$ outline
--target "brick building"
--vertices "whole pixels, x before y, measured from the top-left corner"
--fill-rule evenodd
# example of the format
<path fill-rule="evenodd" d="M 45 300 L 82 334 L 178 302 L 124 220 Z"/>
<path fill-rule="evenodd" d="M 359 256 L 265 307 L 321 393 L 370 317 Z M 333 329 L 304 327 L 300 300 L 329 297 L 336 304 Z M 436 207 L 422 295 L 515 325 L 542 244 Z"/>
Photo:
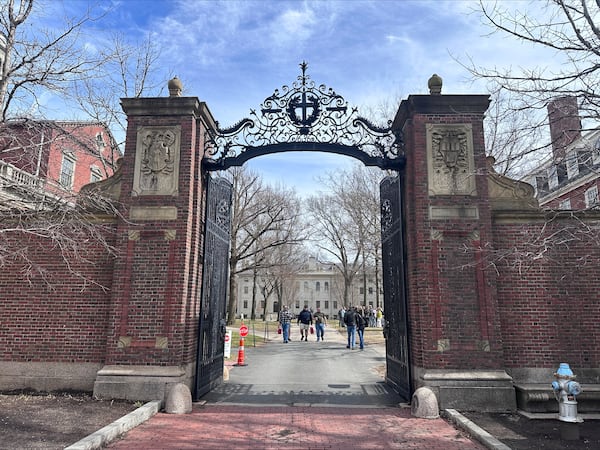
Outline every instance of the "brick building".
<path fill-rule="evenodd" d="M 535 187 L 540 206 L 550 209 L 573 210 L 580 210 L 596 208 L 600 205 L 599 197 L 600 181 L 600 130 L 594 130 L 583 133 L 576 98 L 572 97 L 564 97 L 553 100 L 548 106 L 548 114 L 552 146 L 552 156 L 545 161 L 529 175 L 524 179 Z"/>
<path fill-rule="evenodd" d="M 539 412 L 557 408 L 550 385 L 559 362 L 569 362 L 585 389 L 579 398 L 581 411 L 598 411 L 600 363 L 600 278 L 597 271 L 600 264 L 600 211 L 556 212 L 539 209 L 532 186 L 494 173 L 485 151 L 483 120 L 490 101 L 487 95 L 440 95 L 441 88 L 429 95 L 411 95 L 402 102 L 391 127 L 403 133 L 406 160 L 401 175 L 388 183 L 403 203 L 382 197 L 382 227 L 384 280 L 405 280 L 402 286 L 386 289 L 386 382 L 408 384 L 408 395 L 423 385 L 433 389 L 442 408 L 506 411 L 519 408 Z M 195 387 L 198 398 L 221 381 L 225 294 L 219 289 L 227 286 L 228 204 L 226 195 L 213 195 L 224 185 L 206 174 L 213 161 L 205 140 L 217 131 L 217 124 L 206 104 L 195 97 L 181 97 L 179 88 L 170 97 L 121 99 L 128 121 L 126 148 L 120 172 L 101 184 L 120 202 L 120 215 L 93 215 L 115 250 L 114 255 L 101 250 L 92 239 L 81 240 L 88 258 L 67 264 L 55 247 L 38 236 L 16 236 L 32 248 L 31 261 L 44 269 L 27 281 L 22 266 L 9 259 L 0 270 L 0 389 L 76 389 L 93 391 L 98 397 L 140 400 L 164 399 L 171 385 L 182 382 Z M 60 281 L 60 289 L 49 289 L 42 278 L 52 276 Z M 396 245 L 394 238 L 404 233 L 406 246 Z M 403 264 L 385 265 L 392 255 Z M 397 214 L 402 204 L 406 215 Z"/>
<path fill-rule="evenodd" d="M 116 168 L 116 161 L 122 156 L 111 133 L 105 125 L 94 122 L 43 121 L 20 120 L 7 122 L 0 126 L 0 198 L 4 207 L 36 208 L 40 206 L 40 199 L 61 199 L 70 203 L 74 202 L 74 195 L 85 185 L 111 176 Z"/>

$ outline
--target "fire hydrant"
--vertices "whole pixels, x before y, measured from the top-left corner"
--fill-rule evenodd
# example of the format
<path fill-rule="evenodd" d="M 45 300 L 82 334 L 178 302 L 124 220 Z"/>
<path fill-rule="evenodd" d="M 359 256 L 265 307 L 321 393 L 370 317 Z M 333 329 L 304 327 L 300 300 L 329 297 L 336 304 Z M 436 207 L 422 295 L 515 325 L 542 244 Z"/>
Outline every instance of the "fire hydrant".
<path fill-rule="evenodd" d="M 581 393 L 581 387 L 579 383 L 574 381 L 576 377 L 567 363 L 560 363 L 559 368 L 553 376 L 557 379 L 551 383 L 556 398 L 559 403 L 559 415 L 558 419 L 563 422 L 578 423 L 584 421 L 577 416 L 577 405 L 576 396 Z"/>

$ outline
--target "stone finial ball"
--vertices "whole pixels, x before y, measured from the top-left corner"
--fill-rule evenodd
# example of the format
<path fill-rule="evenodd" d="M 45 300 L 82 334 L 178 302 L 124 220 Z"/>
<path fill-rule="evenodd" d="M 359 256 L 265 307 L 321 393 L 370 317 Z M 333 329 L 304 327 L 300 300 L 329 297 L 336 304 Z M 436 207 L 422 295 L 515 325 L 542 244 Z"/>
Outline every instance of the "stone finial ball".
<path fill-rule="evenodd" d="M 433 74 L 428 81 L 428 85 L 430 92 L 431 95 L 439 95 L 441 94 L 442 84 L 443 84 L 442 79 L 439 75 L 435 74 Z"/>
<path fill-rule="evenodd" d="M 183 87 L 182 82 L 175 76 L 174 78 L 168 81 L 168 88 L 170 96 L 181 96 L 181 94 Z"/>

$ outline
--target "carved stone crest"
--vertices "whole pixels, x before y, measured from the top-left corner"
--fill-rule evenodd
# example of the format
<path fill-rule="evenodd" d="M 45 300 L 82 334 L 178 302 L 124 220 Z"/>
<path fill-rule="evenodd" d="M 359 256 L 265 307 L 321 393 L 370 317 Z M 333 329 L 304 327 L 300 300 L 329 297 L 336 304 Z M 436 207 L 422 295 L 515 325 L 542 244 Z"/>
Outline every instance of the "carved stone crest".
<path fill-rule="evenodd" d="M 436 125 L 428 124 L 427 129 L 427 137 L 429 184 L 429 195 L 476 195 L 471 124 L 447 125 Z"/>
<path fill-rule="evenodd" d="M 178 191 L 178 173 L 180 154 L 180 127 L 143 127 L 138 130 L 136 153 L 136 159 L 133 191 L 135 195 L 175 195 Z"/>

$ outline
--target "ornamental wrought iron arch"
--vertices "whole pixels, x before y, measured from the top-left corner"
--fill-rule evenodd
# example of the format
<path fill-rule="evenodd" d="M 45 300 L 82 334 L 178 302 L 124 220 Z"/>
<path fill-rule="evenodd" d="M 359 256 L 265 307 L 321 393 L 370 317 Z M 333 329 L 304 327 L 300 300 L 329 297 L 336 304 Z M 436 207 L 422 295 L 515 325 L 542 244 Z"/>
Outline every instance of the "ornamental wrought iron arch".
<path fill-rule="evenodd" d="M 205 156 L 202 164 L 207 171 L 225 170 L 233 166 L 240 166 L 245 162 L 257 156 L 292 151 L 316 151 L 340 154 L 356 158 L 368 166 L 376 166 L 383 169 L 402 170 L 405 164 L 404 147 L 401 131 L 392 129 L 390 120 L 387 127 L 381 127 L 360 116 L 356 107 L 351 108 L 343 97 L 323 84 L 317 86 L 306 73 L 307 63 L 300 63 L 301 74 L 290 86 L 284 85 L 263 101 L 259 111 L 250 110 L 250 118 L 245 118 L 230 128 L 219 128 L 207 131 L 205 139 Z"/>

